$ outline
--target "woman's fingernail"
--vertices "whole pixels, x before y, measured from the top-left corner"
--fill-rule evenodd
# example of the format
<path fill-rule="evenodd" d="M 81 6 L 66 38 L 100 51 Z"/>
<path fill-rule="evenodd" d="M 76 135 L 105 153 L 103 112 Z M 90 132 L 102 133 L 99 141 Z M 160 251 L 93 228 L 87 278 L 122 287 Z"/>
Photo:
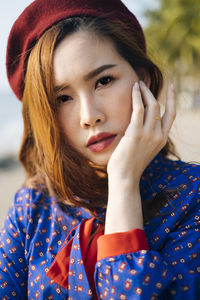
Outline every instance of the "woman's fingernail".
<path fill-rule="evenodd" d="M 173 83 L 170 84 L 170 89 L 173 91 L 175 91 L 175 88 Z"/>
<path fill-rule="evenodd" d="M 140 84 L 144 86 L 145 86 L 145 83 L 141 80 L 140 79 Z"/>
<path fill-rule="evenodd" d="M 135 90 L 138 90 L 139 92 L 139 86 L 138 82 L 135 82 L 134 86 Z"/>

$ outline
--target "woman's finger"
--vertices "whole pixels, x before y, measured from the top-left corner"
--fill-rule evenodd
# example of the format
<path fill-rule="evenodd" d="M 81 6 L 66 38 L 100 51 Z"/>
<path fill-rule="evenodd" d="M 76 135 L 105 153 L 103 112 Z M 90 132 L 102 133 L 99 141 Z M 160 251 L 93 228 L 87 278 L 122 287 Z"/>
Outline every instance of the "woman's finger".
<path fill-rule="evenodd" d="M 154 96 L 146 85 L 141 81 L 140 82 L 140 86 L 142 94 L 142 96 L 145 106 L 145 122 L 144 127 L 149 131 L 151 131 L 160 126 L 161 126 L 161 124 L 158 119 L 159 117 L 160 119 L 160 106 Z"/>
<path fill-rule="evenodd" d="M 133 87 L 132 92 L 132 114 L 131 118 L 130 123 L 127 129 L 127 133 L 129 133 L 129 129 L 131 131 L 130 134 L 132 134 L 132 129 L 134 125 L 135 130 L 139 130 L 142 129 L 144 120 L 144 107 L 140 90 L 139 84 L 140 83 L 136 82 Z"/>
<path fill-rule="evenodd" d="M 161 123 L 162 123 L 162 128 L 163 134 L 166 138 L 169 134 L 169 132 L 175 119 L 176 115 L 176 95 L 175 90 L 173 84 L 171 84 L 168 89 L 167 94 L 167 98 L 165 106 L 165 111 L 163 115 Z"/>

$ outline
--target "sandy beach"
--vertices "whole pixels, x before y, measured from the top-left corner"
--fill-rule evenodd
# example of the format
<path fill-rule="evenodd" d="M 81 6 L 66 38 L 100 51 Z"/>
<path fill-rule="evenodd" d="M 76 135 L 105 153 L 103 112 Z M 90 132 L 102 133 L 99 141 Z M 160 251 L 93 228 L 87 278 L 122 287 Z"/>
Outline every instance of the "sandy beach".
<path fill-rule="evenodd" d="M 179 154 L 184 161 L 196 161 L 200 162 L 200 111 L 181 111 L 177 113 L 177 117 L 172 129 L 171 135 L 170 135 L 175 144 Z M 24 179 L 24 173 L 22 167 L 19 165 L 14 164 L 13 167 L 11 166 L 8 168 L 0 168 L 0 186 L 1 196 L 0 203 L 1 207 L 0 212 L 0 227 L 2 227 L 5 218 L 7 214 L 8 209 L 12 202 L 16 191 L 22 184 Z"/>
<path fill-rule="evenodd" d="M 2 227 L 5 217 L 6 217 L 9 206 L 12 204 L 16 190 L 23 184 L 24 177 L 24 172 L 21 166 L 20 165 L 16 165 L 12 167 L 7 168 L 9 169 L 2 168 L 4 169 L 0 169 L 0 190 L 1 194 L 0 205 L 1 206 L 0 213 L 0 227 Z"/>

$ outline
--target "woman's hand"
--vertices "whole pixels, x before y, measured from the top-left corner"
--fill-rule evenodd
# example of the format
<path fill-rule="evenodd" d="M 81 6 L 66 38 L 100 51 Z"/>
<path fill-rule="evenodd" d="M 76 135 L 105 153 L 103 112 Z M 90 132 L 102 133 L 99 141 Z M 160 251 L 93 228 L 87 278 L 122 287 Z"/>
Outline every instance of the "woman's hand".
<path fill-rule="evenodd" d="M 131 119 L 128 127 L 124 135 L 111 156 L 107 166 L 109 190 L 107 213 L 106 221 L 107 225 L 104 232 L 109 233 L 113 232 L 126 231 L 135 228 L 142 228 L 143 224 L 141 202 L 139 190 L 139 184 L 142 174 L 147 166 L 165 145 L 167 141 L 169 132 L 175 118 L 176 112 L 175 93 L 172 84 L 168 90 L 165 111 L 162 117 L 160 115 L 160 106 L 151 92 L 143 82 L 134 84 L 132 95 L 132 105 L 133 109 Z M 121 218 L 120 224 L 118 223 Z M 117 231 L 115 228 L 119 228 Z"/>
<path fill-rule="evenodd" d="M 139 183 L 141 176 L 144 170 L 151 161 L 165 145 L 167 141 L 169 132 L 175 117 L 175 94 L 172 86 L 169 86 L 166 104 L 165 112 L 162 118 L 160 116 L 160 106 L 159 104 L 151 92 L 143 82 L 138 83 L 136 82 L 133 88 L 132 97 L 132 105 L 133 109 L 130 123 L 124 135 L 112 155 L 108 163 L 107 170 L 109 179 L 112 178 L 121 177 L 120 180 L 127 179 L 130 185 Z"/>

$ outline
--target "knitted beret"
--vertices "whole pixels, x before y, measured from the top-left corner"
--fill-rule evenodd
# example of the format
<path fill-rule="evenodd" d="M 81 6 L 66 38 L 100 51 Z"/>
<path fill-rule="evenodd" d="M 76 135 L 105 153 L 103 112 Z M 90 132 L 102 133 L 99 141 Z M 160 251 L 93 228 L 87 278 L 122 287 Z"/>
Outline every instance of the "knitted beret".
<path fill-rule="evenodd" d="M 136 39 L 141 48 L 146 52 L 145 44 L 145 40 L 142 28 L 136 18 L 120 0 L 35 0 L 25 9 L 15 22 L 12 28 L 8 39 L 6 60 L 7 74 L 10 85 L 18 99 L 21 100 L 23 95 L 24 85 L 24 79 L 26 71 L 27 58 L 27 54 L 44 32 L 54 24 L 69 17 L 76 16 L 86 15 L 100 17 L 118 21 L 123 25 L 130 29 L 131 34 L 135 33 Z"/>

